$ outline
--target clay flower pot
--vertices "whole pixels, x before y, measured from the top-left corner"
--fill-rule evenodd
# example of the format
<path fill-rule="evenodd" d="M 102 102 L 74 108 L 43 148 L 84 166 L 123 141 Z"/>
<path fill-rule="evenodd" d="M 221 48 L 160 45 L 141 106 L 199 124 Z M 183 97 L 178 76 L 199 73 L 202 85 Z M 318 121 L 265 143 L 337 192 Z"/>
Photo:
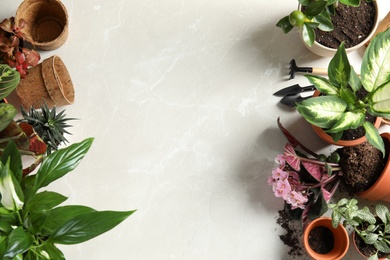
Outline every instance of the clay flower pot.
<path fill-rule="evenodd" d="M 382 133 L 381 136 L 382 137 L 385 144 L 385 148 L 386 152 L 387 160 L 385 167 L 381 175 L 375 183 L 367 190 L 363 192 L 357 194 L 359 197 L 365 199 L 373 201 L 380 200 L 390 202 L 390 160 L 389 162 L 390 155 L 389 157 L 390 151 L 390 133 L 385 132 L 387 133 Z"/>
<path fill-rule="evenodd" d="M 353 244 L 356 250 L 360 255 L 366 259 L 369 257 L 362 253 L 358 246 L 356 242 L 356 235 L 357 237 L 355 230 L 352 234 L 352 236 Z M 378 260 L 384 260 L 389 259 L 385 257 L 383 258 L 378 258 Z"/>
<path fill-rule="evenodd" d="M 323 140 L 330 144 L 341 146 L 354 146 L 362 143 L 367 141 L 367 138 L 364 136 L 361 137 L 353 140 L 340 140 L 336 142 L 334 141 L 332 137 L 321 128 L 313 125 L 311 125 L 315 133 Z M 377 117 L 374 123 L 375 128 L 379 128 L 382 122 L 382 118 L 381 117 Z M 318 96 L 320 95 L 320 91 L 316 90 L 313 95 L 313 97 Z"/>
<path fill-rule="evenodd" d="M 308 224 L 304 231 L 303 238 L 303 242 L 305 249 L 310 256 L 314 259 L 319 260 L 333 260 L 342 259 L 348 251 L 349 245 L 349 236 L 345 228 L 340 224 L 338 226 L 335 230 L 332 225 L 332 219 L 327 217 L 321 217 L 314 220 Z M 311 247 L 309 243 L 309 235 L 312 230 L 318 227 L 324 227 L 328 229 L 332 232 L 334 241 L 334 245 L 332 250 L 325 254 L 318 253 L 314 251 Z"/>
<path fill-rule="evenodd" d="M 306 44 L 303 40 L 303 35 L 301 30 L 299 34 L 299 35 L 306 48 L 315 54 L 324 57 L 332 57 L 336 54 L 337 49 L 327 47 L 315 41 L 311 47 Z M 367 37 L 367 38 L 358 44 L 352 47 L 348 48 L 346 48 L 346 52 L 349 53 L 358 49 L 364 46 L 368 42 L 370 41 L 376 32 L 379 23 L 379 19 L 378 15 L 379 11 L 378 9 L 378 5 L 376 1 L 372 1 L 375 7 L 376 13 L 374 23 L 374 25 L 370 33 Z M 301 9 L 301 5 L 299 5 L 299 10 Z"/>
<path fill-rule="evenodd" d="M 67 38 L 68 34 L 68 15 L 65 6 L 58 0 L 24 0 L 18 8 L 16 13 L 15 20 L 18 21 L 23 18 L 27 22 L 27 26 L 22 30 L 26 35 L 29 42 L 35 46 L 43 50 L 53 50 L 58 48 L 63 45 Z"/>
<path fill-rule="evenodd" d="M 29 68 L 26 78 L 22 79 L 16 89 L 16 92 L 21 101 L 22 106 L 26 108 L 34 107 L 35 108 L 40 108 L 40 106 L 46 102 L 49 107 L 69 105 L 73 103 L 75 94 L 71 78 L 62 60 L 57 56 L 52 56 L 36 66 Z"/>

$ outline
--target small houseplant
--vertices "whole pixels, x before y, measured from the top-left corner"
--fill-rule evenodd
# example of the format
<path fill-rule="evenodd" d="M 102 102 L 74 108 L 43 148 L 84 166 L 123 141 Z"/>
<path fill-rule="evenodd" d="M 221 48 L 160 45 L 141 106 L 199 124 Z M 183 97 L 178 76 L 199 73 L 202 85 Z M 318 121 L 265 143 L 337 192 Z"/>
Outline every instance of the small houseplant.
<path fill-rule="evenodd" d="M 26 26 L 26 22 L 22 19 L 16 22 L 14 17 L 11 18 L 3 20 L 0 24 L 0 59 L 1 63 L 7 64 L 11 67 L 16 69 L 20 74 L 23 79 L 26 76 L 27 68 L 37 65 L 40 59 L 39 53 L 32 49 L 27 48 L 22 46 L 26 40 L 26 36 L 21 30 Z"/>
<path fill-rule="evenodd" d="M 360 78 L 350 64 L 343 44 L 341 44 L 331 61 L 328 68 L 328 75 L 329 79 L 319 76 L 313 75 L 305 75 L 309 80 L 323 96 L 318 96 L 296 103 L 296 107 L 298 111 L 308 122 L 317 127 L 322 128 L 331 135 L 334 141 L 340 140 L 345 130 L 363 127 L 365 131 L 365 136 L 371 144 L 385 154 L 383 141 L 379 134 L 378 130 L 374 127 L 372 123 L 366 120 L 367 115 L 378 117 L 390 118 L 390 70 L 387 64 L 387 58 L 390 52 L 390 31 L 389 29 L 384 32 L 379 34 L 374 38 L 364 54 L 361 69 Z"/>
<path fill-rule="evenodd" d="M 73 144 L 65 148 L 55 151 L 44 159 L 36 174 L 23 177 L 22 170 L 21 156 L 14 142 L 8 142 L 0 161 L 0 191 L 1 195 L 0 208 L 0 253 L 1 259 L 65 259 L 63 253 L 57 248 L 56 244 L 64 244 L 68 245 L 80 243 L 93 238 L 113 228 L 131 215 L 135 211 L 98 211 L 86 206 L 76 205 L 59 206 L 68 198 L 53 191 L 41 190 L 51 183 L 67 174 L 76 168 L 91 146 L 93 139 L 89 138 L 81 142 Z"/>
<path fill-rule="evenodd" d="M 294 10 L 288 15 L 279 20 L 276 25 L 282 29 L 284 33 L 289 33 L 295 26 L 299 29 L 301 38 L 307 47 L 315 53 L 321 56 L 329 56 L 333 55 L 338 46 L 343 40 L 348 42 L 348 49 L 351 50 L 359 47 L 365 44 L 374 34 L 379 22 L 376 13 L 375 17 L 371 17 L 372 14 L 363 10 L 363 8 L 371 8 L 371 3 L 375 8 L 375 14 L 377 11 L 376 1 L 366 0 L 321 0 L 317 1 L 309 0 L 298 0 L 299 5 L 298 10 Z M 354 19 L 353 26 L 349 27 L 345 22 L 345 19 L 349 20 Z M 367 17 L 356 17 L 354 14 L 362 15 L 367 13 Z M 321 42 L 328 37 L 334 40 L 326 42 Z M 361 19 L 366 19 L 369 18 L 369 21 L 361 22 Z M 354 27 L 360 29 L 353 33 Z M 348 29 L 341 30 L 341 27 L 348 27 Z M 365 1 L 362 7 L 361 1 Z M 349 13 L 352 17 L 346 17 Z"/>
<path fill-rule="evenodd" d="M 329 207 L 332 211 L 332 223 L 333 227 L 337 227 L 341 222 L 345 226 L 350 226 L 354 229 L 355 235 L 358 235 L 365 244 L 371 247 L 373 254 L 365 256 L 370 260 L 376 260 L 381 253 L 381 257 L 387 256 L 390 252 L 390 213 L 387 207 L 381 204 L 375 205 L 375 216 L 367 206 L 359 209 L 357 200 L 353 198 L 349 199 L 344 198 L 334 204 L 329 204 Z"/>
<path fill-rule="evenodd" d="M 268 180 L 268 184 L 272 187 L 275 196 L 283 198 L 291 210 L 291 216 L 300 217 L 304 226 L 311 220 L 323 215 L 328 209 L 327 204 L 330 200 L 339 186 L 340 180 L 340 167 L 338 163 L 339 157 L 336 152 L 332 153 L 329 157 L 315 153 L 303 145 L 284 128 L 278 118 L 278 125 L 281 130 L 289 141 L 286 145 L 283 154 L 279 155 L 275 159 L 278 165 L 273 171 Z M 302 152 L 295 149 L 300 147 Z"/>

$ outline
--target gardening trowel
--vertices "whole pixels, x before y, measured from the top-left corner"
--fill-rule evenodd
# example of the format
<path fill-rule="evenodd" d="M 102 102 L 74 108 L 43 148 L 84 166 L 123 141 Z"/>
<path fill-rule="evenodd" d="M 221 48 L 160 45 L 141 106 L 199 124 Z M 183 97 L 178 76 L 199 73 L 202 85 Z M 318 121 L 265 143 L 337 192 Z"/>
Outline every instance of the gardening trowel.
<path fill-rule="evenodd" d="M 315 89 L 314 85 L 306 86 L 307 87 L 302 87 L 298 84 L 296 84 L 282 89 L 274 93 L 273 95 L 278 96 L 284 96 L 289 95 L 296 94 L 307 91 L 315 90 Z"/>
<path fill-rule="evenodd" d="M 304 100 L 312 97 L 313 96 L 308 96 L 302 97 L 300 93 L 295 93 L 297 94 L 292 94 L 284 96 L 280 101 L 280 103 L 286 105 L 290 107 L 295 107 L 296 103 L 296 102 L 300 102 Z"/>

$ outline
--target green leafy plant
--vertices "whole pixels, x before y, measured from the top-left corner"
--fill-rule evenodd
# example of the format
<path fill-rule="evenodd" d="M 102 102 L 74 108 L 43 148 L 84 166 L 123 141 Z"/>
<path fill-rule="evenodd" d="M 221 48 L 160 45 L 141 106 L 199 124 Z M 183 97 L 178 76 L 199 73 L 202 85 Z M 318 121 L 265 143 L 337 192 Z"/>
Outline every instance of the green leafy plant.
<path fill-rule="evenodd" d="M 390 55 L 390 29 L 377 35 L 365 51 L 361 67 L 361 76 L 359 77 L 350 64 L 343 44 L 341 44 L 331 61 L 328 68 L 328 75 L 329 79 L 319 76 L 313 75 L 305 75 L 308 79 L 324 96 L 315 97 L 296 103 L 296 107 L 299 113 L 310 123 L 324 129 L 328 133 L 332 135 L 333 140 L 337 141 L 341 139 L 344 130 L 363 127 L 365 131 L 365 135 L 368 141 L 385 155 L 384 144 L 382 139 L 378 131 L 371 122 L 366 120 L 366 114 L 382 117 L 390 118 L 390 69 L 388 62 Z M 367 93 L 361 97 L 357 94 L 364 90 Z"/>
<path fill-rule="evenodd" d="M 299 4 L 302 6 L 301 10 L 296 10 L 292 11 L 289 15 L 282 18 L 276 25 L 282 29 L 284 33 L 290 32 L 294 27 L 298 27 L 302 32 L 304 42 L 309 46 L 312 46 L 315 40 L 315 29 L 319 29 L 323 31 L 332 31 L 334 27 L 332 23 L 332 17 L 335 13 L 335 10 L 340 3 L 349 6 L 357 7 L 361 4 L 361 0 L 298 0 Z"/>
<path fill-rule="evenodd" d="M 18 122 L 22 122 L 30 124 L 41 139 L 46 143 L 47 147 L 47 154 L 51 154 L 51 152 L 57 150 L 59 145 L 62 143 L 66 143 L 68 142 L 64 135 L 65 134 L 71 134 L 65 129 L 71 126 L 67 122 L 75 118 L 66 118 L 65 110 L 63 110 L 59 113 L 56 112 L 56 107 L 50 109 L 46 103 L 42 105 L 40 110 L 36 109 L 32 107 L 27 112 L 22 106 L 21 109 L 22 119 L 18 120 Z"/>
<path fill-rule="evenodd" d="M 352 227 L 358 236 L 360 236 L 366 244 L 374 246 L 377 251 L 374 255 L 370 256 L 368 260 L 378 260 L 378 252 L 386 254 L 390 253 L 390 213 L 387 207 L 381 204 L 375 205 L 375 210 L 376 218 L 367 206 L 359 209 L 357 199 L 348 199 L 344 198 L 335 204 L 330 204 L 328 205 L 332 212 L 332 226 L 336 228 L 341 221 L 345 227 L 348 225 Z"/>
<path fill-rule="evenodd" d="M 14 142 L 8 142 L 0 161 L 0 192 L 1 196 L 0 207 L 0 259 L 65 259 L 64 255 L 56 245 L 61 244 L 68 245 L 80 243 L 93 238 L 113 228 L 131 215 L 135 211 L 98 211 L 86 206 L 76 205 L 59 206 L 68 198 L 53 191 L 41 190 L 50 184 L 64 176 L 75 168 L 84 157 L 93 142 L 92 137 L 56 151 L 44 159 L 36 174 L 24 177 L 22 173 L 22 161 L 21 156 Z"/>

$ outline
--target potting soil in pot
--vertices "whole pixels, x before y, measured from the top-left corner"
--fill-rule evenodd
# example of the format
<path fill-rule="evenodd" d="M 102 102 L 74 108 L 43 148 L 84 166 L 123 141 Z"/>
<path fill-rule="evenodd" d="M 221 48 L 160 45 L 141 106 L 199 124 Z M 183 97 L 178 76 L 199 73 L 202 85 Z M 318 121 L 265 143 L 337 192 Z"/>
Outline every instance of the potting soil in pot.
<path fill-rule="evenodd" d="M 331 18 L 335 29 L 330 32 L 326 32 L 316 29 L 316 41 L 328 47 L 337 49 L 341 42 L 344 41 L 346 48 L 352 47 L 363 41 L 371 33 L 375 20 L 375 7 L 372 2 L 361 1 L 360 7 L 350 7 L 340 4 L 336 9 L 337 15 L 332 16 Z"/>
<path fill-rule="evenodd" d="M 326 227 L 322 226 L 320 226 L 313 228 L 310 232 L 308 241 L 310 246 L 313 250 L 314 251 L 320 254 L 326 254 L 330 252 L 333 249 L 334 245 L 334 237 L 332 231 L 330 230 Z"/>
<path fill-rule="evenodd" d="M 386 163 L 387 158 L 383 158 L 382 153 L 377 149 L 367 142 L 366 142 L 356 146 L 351 146 L 340 148 L 336 151 L 340 154 L 340 164 L 342 168 L 343 176 L 343 180 L 345 184 L 347 190 L 351 193 L 356 193 L 364 191 L 371 187 L 374 184 L 381 174 L 383 170 Z"/>

